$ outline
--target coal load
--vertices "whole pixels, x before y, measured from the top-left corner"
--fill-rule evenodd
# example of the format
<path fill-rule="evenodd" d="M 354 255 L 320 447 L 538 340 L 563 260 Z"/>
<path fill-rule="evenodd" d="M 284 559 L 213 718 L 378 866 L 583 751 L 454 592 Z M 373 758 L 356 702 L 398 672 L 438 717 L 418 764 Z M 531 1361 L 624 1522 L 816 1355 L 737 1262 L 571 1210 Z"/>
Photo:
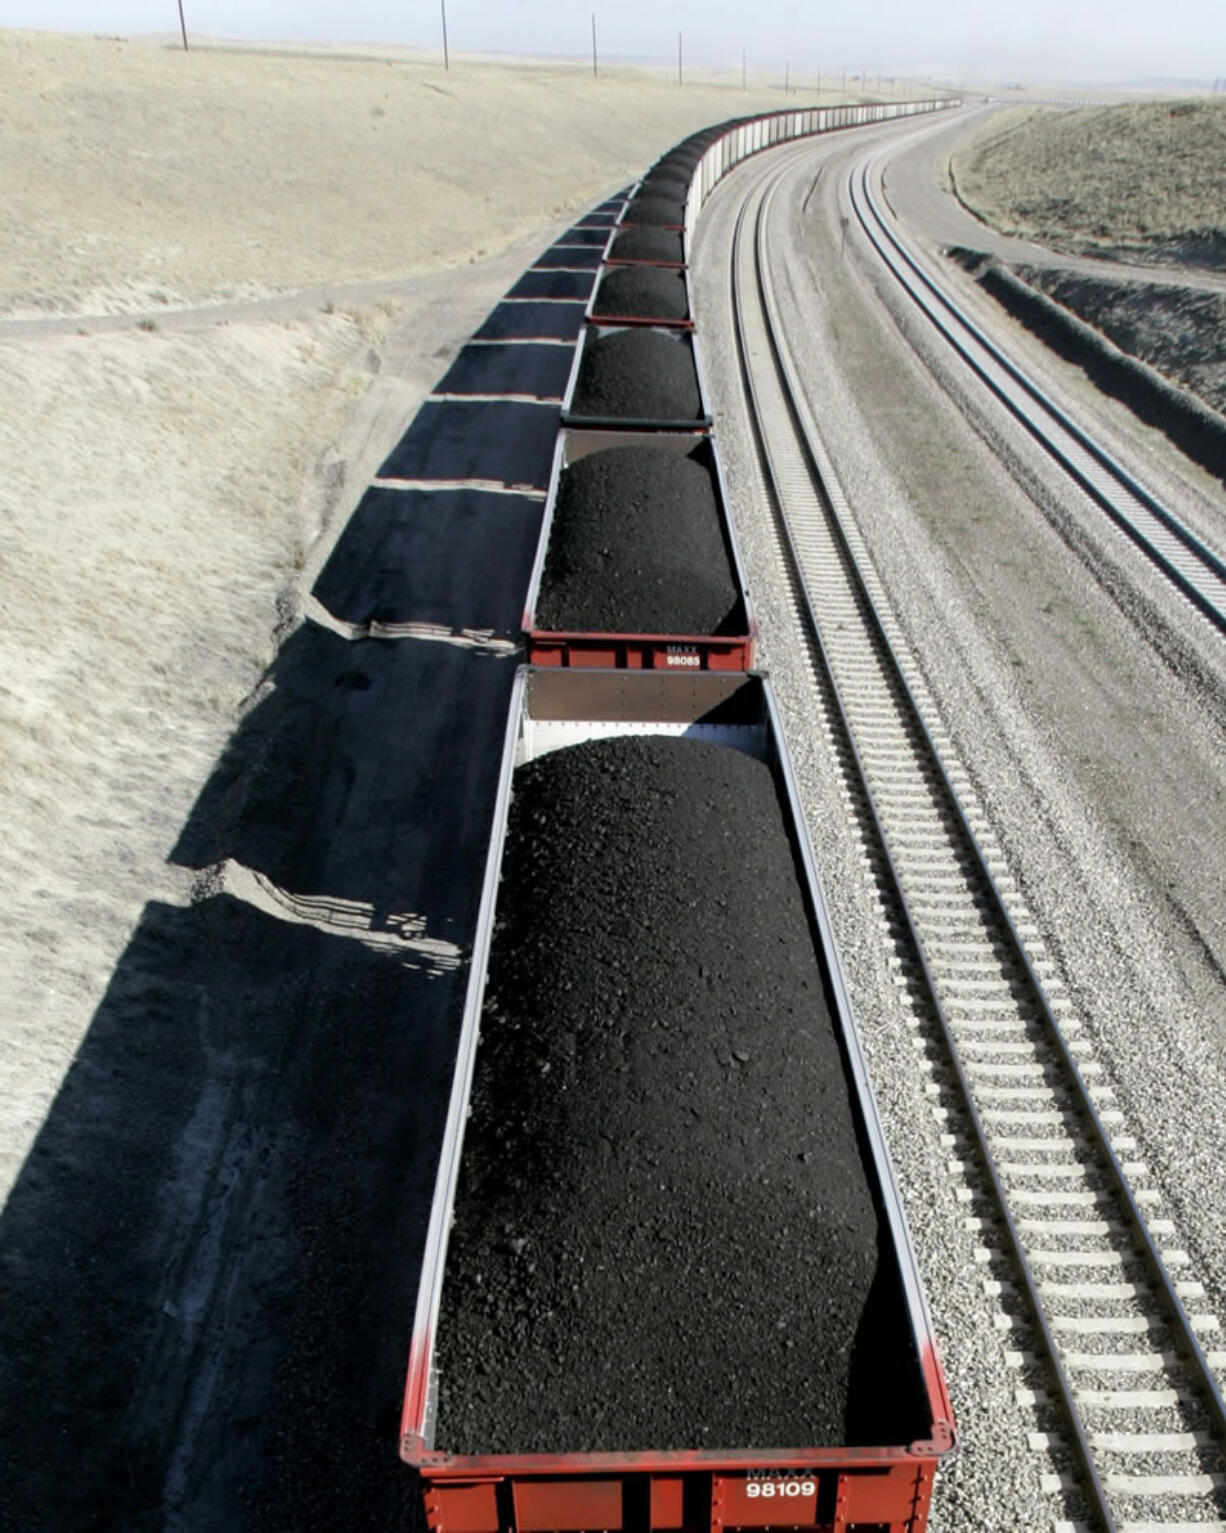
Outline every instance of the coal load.
<path fill-rule="evenodd" d="M 623 228 L 615 235 L 610 250 L 611 258 L 619 260 L 657 262 L 680 264 L 684 261 L 682 234 L 678 231 L 639 227 Z"/>
<path fill-rule="evenodd" d="M 589 330 L 580 365 L 570 412 L 577 418 L 691 422 L 701 418 L 701 401 L 693 355 L 686 345 L 662 332 L 645 328 L 628 328 L 601 334 Z"/>
<path fill-rule="evenodd" d="M 672 269 L 647 266 L 627 266 L 609 269 L 600 284 L 593 307 L 593 314 L 598 317 L 632 317 L 682 320 L 689 317 L 688 301 L 684 275 Z"/>
<path fill-rule="evenodd" d="M 680 171 L 654 171 L 641 183 L 640 195 L 649 196 L 660 196 L 680 200 L 683 204 L 687 196 L 691 178 Z"/>
<path fill-rule="evenodd" d="M 746 618 L 729 561 L 712 475 L 703 463 L 661 447 L 635 445 L 589 453 L 563 471 L 559 481 L 551 533 L 536 606 L 536 627 L 555 632 L 639 633 L 701 635 L 746 631 Z"/>
<path fill-rule="evenodd" d="M 660 195 L 640 196 L 629 201 L 624 214 L 624 223 L 651 226 L 680 225 L 684 224 L 685 198 L 671 198 Z"/>
<path fill-rule="evenodd" d="M 548 754 L 517 771 L 479 1046 L 437 1336 L 440 1389 L 436 1444 L 446 1452 L 549 1453 L 834 1445 L 843 1442 L 857 1334 L 877 1262 L 878 1219 L 857 1140 L 843 1061 L 830 1019 L 771 770 L 749 757 L 703 742 L 641 737 L 598 740 Z M 879 1375 L 871 1381 L 878 1396 L 892 1383 Z"/>

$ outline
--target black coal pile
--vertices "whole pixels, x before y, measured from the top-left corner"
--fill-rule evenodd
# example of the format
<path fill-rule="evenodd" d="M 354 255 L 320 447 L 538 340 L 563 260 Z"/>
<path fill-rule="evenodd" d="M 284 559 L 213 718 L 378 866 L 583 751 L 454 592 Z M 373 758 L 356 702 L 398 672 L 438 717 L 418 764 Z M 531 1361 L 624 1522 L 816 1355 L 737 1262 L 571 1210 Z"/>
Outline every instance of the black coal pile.
<path fill-rule="evenodd" d="M 701 401 L 693 355 L 688 346 L 660 331 L 641 327 L 617 330 L 601 335 L 589 331 L 580 365 L 570 412 L 577 417 L 651 421 L 695 421 L 701 417 Z"/>
<path fill-rule="evenodd" d="M 600 284 L 593 307 L 593 313 L 598 316 L 611 317 L 624 316 L 665 319 L 685 319 L 689 317 L 687 292 L 683 273 L 672 269 L 647 266 L 610 267 Z"/>
<path fill-rule="evenodd" d="M 563 471 L 560 477 L 549 544 L 536 607 L 536 626 L 551 631 L 709 635 L 745 631 L 746 620 L 723 537 L 713 477 L 704 463 L 655 445 L 610 448 L 586 455 Z"/>
<path fill-rule="evenodd" d="M 688 193 L 691 177 L 679 170 L 652 171 L 641 183 L 639 196 L 657 196 L 679 200 L 683 205 Z"/>
<path fill-rule="evenodd" d="M 678 231 L 639 227 L 621 229 L 614 237 L 610 252 L 612 258 L 630 261 L 652 261 L 670 263 L 682 263 L 684 259 L 682 234 Z"/>
<path fill-rule="evenodd" d="M 857 1141 L 843 1061 L 830 1020 L 771 770 L 717 744 L 639 736 L 593 741 L 542 757 L 517 771 L 485 1007 L 438 1329 L 440 1384 L 437 1447 L 460 1453 L 826 1446 L 844 1441 L 855 1343 L 877 1264 L 878 1217 Z M 878 1371 L 872 1389 L 888 1395 L 894 1381 Z"/>
<path fill-rule="evenodd" d="M 623 220 L 629 224 L 651 226 L 680 225 L 684 223 L 685 207 L 685 197 L 670 197 L 654 195 L 638 195 L 627 204 Z"/>

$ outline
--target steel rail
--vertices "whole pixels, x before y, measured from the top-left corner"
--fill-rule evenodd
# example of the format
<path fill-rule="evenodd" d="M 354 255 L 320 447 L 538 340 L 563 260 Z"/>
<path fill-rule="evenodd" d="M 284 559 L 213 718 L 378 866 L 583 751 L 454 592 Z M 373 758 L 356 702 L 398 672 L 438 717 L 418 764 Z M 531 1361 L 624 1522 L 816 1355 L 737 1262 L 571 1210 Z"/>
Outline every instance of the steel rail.
<path fill-rule="evenodd" d="M 883 262 L 919 310 L 1030 435 L 1180 591 L 1219 631 L 1226 632 L 1226 561 L 1186 525 L 1106 449 L 1089 434 L 1016 364 L 1010 359 L 920 265 L 881 210 L 871 186 L 870 174 L 879 156 L 869 155 L 857 163 L 849 178 L 849 191 L 855 216 Z M 1166 554 L 1128 507 L 1129 499 L 1151 517 L 1183 548 L 1191 563 L 1191 574 Z M 1058 438 L 1062 432 L 1105 473 L 1109 482 L 1105 485 L 1084 469 Z M 984 356 L 1024 393 L 1033 409 L 1011 395 L 984 363 Z"/>
<path fill-rule="evenodd" d="M 1045 1314 L 1034 1272 L 1029 1262 L 956 1043 L 902 880 L 841 690 L 805 584 L 801 563 L 789 526 L 783 497 L 763 427 L 760 400 L 748 361 L 742 300 L 735 256 L 732 265 L 733 306 L 738 357 L 760 464 L 770 492 L 777 534 L 786 553 L 789 582 L 795 594 L 810 646 L 818 663 L 867 808 L 873 831 L 888 872 L 890 885 L 924 981 L 927 999 L 937 1020 L 953 1071 L 960 1103 L 1005 1230 L 1011 1254 L 1025 1290 L 1031 1318 L 1042 1339 L 1077 1456 L 1105 1533 L 1117 1531 L 1069 1380 Z M 804 434 L 780 361 L 776 339 L 763 301 L 762 312 L 780 384 L 788 406 L 792 425 L 803 444 Z M 733 238 L 734 253 L 742 238 L 742 225 L 750 205 L 747 198 L 739 213 Z M 760 246 L 755 251 L 755 269 L 760 287 L 764 280 Z M 758 205 L 758 231 L 762 226 L 767 196 Z M 821 482 L 810 457 L 811 472 Z M 921 721 L 925 741 L 932 744 Z"/>
<path fill-rule="evenodd" d="M 788 167 L 782 167 L 760 196 L 755 227 L 754 265 L 762 325 L 767 334 L 776 380 L 813 484 L 824 503 L 849 579 L 912 726 L 935 772 L 979 882 L 990 898 L 996 919 L 1007 940 L 1076 1100 L 1074 1104 L 1093 1141 L 1099 1167 L 1105 1171 L 1185 1352 L 1220 1438 L 1226 1438 L 1226 1412 L 1214 1379 L 1086 1085 L 927 726 L 844 529 L 833 510 L 814 447 L 797 404 L 796 394 L 773 315 L 764 250 L 767 213 Z M 1117 1527 L 1059 1348 L 976 1102 L 903 881 L 821 630 L 805 582 L 803 566 L 788 523 L 785 500 L 768 443 L 761 402 L 749 358 L 744 294 L 733 254 L 732 293 L 737 348 L 756 446 L 772 501 L 776 529 L 801 619 L 856 773 L 868 812 L 944 1044 L 959 1096 L 1023 1286 L 1069 1428 L 1088 1498 L 1102 1528 Z M 740 248 L 751 201 L 747 199 L 738 214 L 733 252 Z"/>

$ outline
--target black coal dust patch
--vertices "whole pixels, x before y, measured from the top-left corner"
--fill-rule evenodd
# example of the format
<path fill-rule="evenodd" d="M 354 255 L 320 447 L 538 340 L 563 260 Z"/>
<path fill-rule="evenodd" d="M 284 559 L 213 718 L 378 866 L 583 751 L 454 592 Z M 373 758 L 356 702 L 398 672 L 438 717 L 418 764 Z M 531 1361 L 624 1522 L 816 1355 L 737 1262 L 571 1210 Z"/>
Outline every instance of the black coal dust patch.
<path fill-rule="evenodd" d="M 581 361 L 570 413 L 575 417 L 671 422 L 693 422 L 701 418 L 701 401 L 693 355 L 689 347 L 670 335 L 644 328 L 616 330 L 605 334 L 589 332 Z"/>
<path fill-rule="evenodd" d="M 609 253 L 613 260 L 658 262 L 680 264 L 684 261 L 682 234 L 677 231 L 645 227 L 621 229 L 613 240 Z"/>
<path fill-rule="evenodd" d="M 732 572 L 720 520 L 715 483 L 706 464 L 657 446 L 628 446 L 591 453 L 564 470 L 560 479 L 552 529 L 536 610 L 537 627 L 558 631 L 708 635 L 745 630 L 746 619 Z"/>
<path fill-rule="evenodd" d="M 877 1267 L 878 1215 L 771 770 L 749 757 L 703 742 L 637 737 L 588 742 L 538 759 L 517 771 L 487 993 L 438 1329 L 439 1449 L 464 1453 L 800 1446 L 841 1443 L 846 1429 L 853 1348 Z"/>
<path fill-rule="evenodd" d="M 681 320 L 690 317 L 684 275 L 672 269 L 647 266 L 611 267 L 602 279 L 597 293 L 593 311 L 595 315 L 610 317 L 625 316 L 649 319 Z"/>

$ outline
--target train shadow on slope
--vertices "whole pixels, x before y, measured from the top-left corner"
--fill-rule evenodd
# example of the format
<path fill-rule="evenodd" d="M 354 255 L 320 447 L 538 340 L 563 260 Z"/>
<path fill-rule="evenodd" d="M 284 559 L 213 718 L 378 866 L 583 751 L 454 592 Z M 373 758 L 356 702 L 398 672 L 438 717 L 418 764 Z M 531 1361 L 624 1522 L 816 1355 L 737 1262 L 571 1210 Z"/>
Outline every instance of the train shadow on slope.
<path fill-rule="evenodd" d="M 209 872 L 193 905 L 148 904 L 0 1218 L 0 1264 L 7 1296 L 0 1318 L 0 1414 L 6 1421 L 1 1519 L 6 1527 L 306 1529 L 415 1524 L 418 1503 L 411 1473 L 396 1460 L 396 1429 L 420 1259 L 445 1111 L 514 661 L 448 645 L 345 641 L 309 625 L 287 641 L 186 824 L 173 860 Z"/>

